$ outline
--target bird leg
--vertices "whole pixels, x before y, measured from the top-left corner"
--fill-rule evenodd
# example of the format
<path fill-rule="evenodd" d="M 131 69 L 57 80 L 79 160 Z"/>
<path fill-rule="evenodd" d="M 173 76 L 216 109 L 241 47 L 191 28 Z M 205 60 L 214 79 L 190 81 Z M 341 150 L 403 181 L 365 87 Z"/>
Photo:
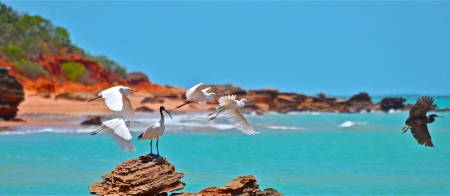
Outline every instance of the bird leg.
<path fill-rule="evenodd" d="M 405 126 L 403 127 L 402 128 L 402 132 L 403 130 L 402 134 L 406 132 L 410 127 L 411 126 Z"/>
<path fill-rule="evenodd" d="M 95 98 L 88 101 L 89 102 L 93 101 L 103 96 L 99 96 Z"/>
<path fill-rule="evenodd" d="M 187 104 L 189 104 L 193 102 L 191 101 L 184 101 L 186 102 L 181 105 L 175 107 L 175 109 L 181 108 L 183 106 Z"/>
<path fill-rule="evenodd" d="M 221 110 L 223 108 L 221 107 L 218 108 L 213 112 L 207 115 L 207 116 L 211 116 L 212 115 L 216 112 Z"/>
<path fill-rule="evenodd" d="M 226 111 L 224 110 L 219 110 L 219 111 L 215 116 L 210 118 L 210 121 L 215 119 L 222 111 Z"/>
<path fill-rule="evenodd" d="M 157 152 L 157 156 L 160 156 L 159 151 L 159 147 L 158 142 L 159 144 L 159 138 L 157 138 L 157 144 L 156 142 Z"/>
<path fill-rule="evenodd" d="M 150 151 L 151 149 L 150 155 L 153 155 L 152 150 L 152 143 L 153 139 L 151 139 L 150 146 Z"/>
<path fill-rule="evenodd" d="M 105 129 L 107 128 L 103 125 L 99 128 L 99 129 L 90 133 L 91 135 L 95 135 L 100 132 L 104 130 Z"/>

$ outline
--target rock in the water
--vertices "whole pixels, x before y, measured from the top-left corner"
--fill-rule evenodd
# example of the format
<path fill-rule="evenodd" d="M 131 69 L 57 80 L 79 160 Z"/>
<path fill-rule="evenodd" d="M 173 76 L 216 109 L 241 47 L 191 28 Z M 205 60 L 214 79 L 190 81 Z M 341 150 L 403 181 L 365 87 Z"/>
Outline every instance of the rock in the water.
<path fill-rule="evenodd" d="M 3 118 L 5 120 L 9 120 L 14 119 L 17 114 L 18 110 L 18 106 L 24 99 L 24 93 L 22 84 L 18 82 L 16 78 L 8 74 L 8 69 L 0 68 L 0 118 Z"/>
<path fill-rule="evenodd" d="M 186 174 L 175 171 L 175 166 L 168 162 L 165 158 L 154 155 L 144 155 L 137 158 L 128 160 L 117 165 L 113 170 L 102 176 L 104 182 L 96 182 L 89 187 L 91 194 L 106 195 L 156 195 L 179 190 L 184 189 L 185 183 L 178 181 Z"/>
<path fill-rule="evenodd" d="M 249 175 L 247 176 L 241 176 L 233 180 L 228 184 L 222 187 L 211 187 L 201 190 L 197 195 L 203 195 L 207 196 L 212 195 L 216 196 L 217 195 L 226 196 L 243 195 L 248 196 L 252 195 L 259 196 L 280 196 L 284 195 L 272 188 L 265 189 L 264 192 L 260 190 L 258 185 L 254 176 Z"/>
<path fill-rule="evenodd" d="M 383 98 L 380 103 L 380 109 L 385 112 L 387 112 L 391 109 L 397 109 L 395 110 L 402 109 L 406 106 L 403 104 L 406 100 L 403 98 Z"/>
<path fill-rule="evenodd" d="M 154 109 L 149 108 L 145 106 L 142 106 L 135 109 L 136 112 L 148 112 L 153 113 L 154 111 Z"/>
<path fill-rule="evenodd" d="M 81 123 L 81 125 L 102 125 L 101 117 L 99 116 L 94 116 L 92 117 L 91 117 Z"/>
<path fill-rule="evenodd" d="M 368 93 L 362 92 L 360 93 L 355 95 L 350 98 L 347 102 L 348 111 L 351 112 L 352 112 L 371 111 L 374 106 L 372 102 L 371 98 Z"/>

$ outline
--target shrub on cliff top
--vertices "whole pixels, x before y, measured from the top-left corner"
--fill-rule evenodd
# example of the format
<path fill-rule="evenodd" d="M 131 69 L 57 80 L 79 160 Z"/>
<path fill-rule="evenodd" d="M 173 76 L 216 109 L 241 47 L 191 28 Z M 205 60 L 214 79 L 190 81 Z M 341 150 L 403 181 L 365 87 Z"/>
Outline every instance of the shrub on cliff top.
<path fill-rule="evenodd" d="M 18 46 L 14 45 L 10 45 L 8 46 L 4 46 L 0 47 L 0 50 L 3 55 L 5 55 L 7 60 L 11 62 L 11 61 L 15 61 L 19 60 L 23 57 L 24 53 Z"/>
<path fill-rule="evenodd" d="M 22 61 L 15 62 L 14 64 L 18 69 L 18 70 L 21 75 L 34 80 L 40 77 L 44 77 L 48 76 L 48 72 L 41 66 L 38 64 L 34 63 L 30 61 L 24 60 L 20 60 Z"/>
<path fill-rule="evenodd" d="M 62 64 L 61 69 L 69 80 L 70 81 L 74 82 L 78 81 L 78 78 L 83 75 L 83 74 L 86 70 L 85 68 L 82 64 L 74 62 L 66 62 Z"/>
<path fill-rule="evenodd" d="M 126 78 L 126 69 L 127 68 L 123 67 L 114 61 L 109 59 L 106 56 L 101 55 L 93 57 L 95 61 L 96 61 L 105 69 L 109 72 L 115 73 L 118 76 L 124 79 Z"/>

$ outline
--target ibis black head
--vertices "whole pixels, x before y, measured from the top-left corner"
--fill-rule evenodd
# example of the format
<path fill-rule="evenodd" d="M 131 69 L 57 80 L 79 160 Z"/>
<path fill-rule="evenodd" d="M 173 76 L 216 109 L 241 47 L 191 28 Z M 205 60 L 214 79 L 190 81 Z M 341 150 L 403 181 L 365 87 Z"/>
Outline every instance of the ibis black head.
<path fill-rule="evenodd" d="M 439 116 L 436 114 L 432 114 L 428 116 L 431 117 L 440 117 L 444 118 L 444 116 Z"/>
<path fill-rule="evenodd" d="M 163 110 L 167 113 L 168 113 L 172 120 L 171 114 L 166 110 L 164 106 L 160 106 L 160 112 L 162 116 L 162 112 Z"/>

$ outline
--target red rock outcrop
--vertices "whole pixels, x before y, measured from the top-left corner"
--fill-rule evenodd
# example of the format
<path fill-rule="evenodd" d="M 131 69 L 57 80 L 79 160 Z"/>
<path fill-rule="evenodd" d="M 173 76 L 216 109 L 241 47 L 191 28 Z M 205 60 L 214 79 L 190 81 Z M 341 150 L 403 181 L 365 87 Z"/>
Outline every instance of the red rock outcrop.
<path fill-rule="evenodd" d="M 171 164 L 163 157 L 159 157 L 155 155 L 144 155 L 137 158 L 128 160 L 117 165 L 113 170 L 102 176 L 104 182 L 96 182 L 89 187 L 90 192 L 91 194 L 106 195 L 154 195 L 181 190 L 185 185 L 184 183 L 179 181 L 186 174 L 175 171 L 175 166 Z"/>
<path fill-rule="evenodd" d="M 204 84 L 204 86 L 211 87 L 211 92 L 213 92 L 220 95 L 232 95 L 243 96 L 247 94 L 247 92 L 243 89 L 239 87 L 234 86 L 230 84 L 218 85 L 212 85 Z M 183 95 L 184 97 L 185 99 L 185 95 Z"/>
<path fill-rule="evenodd" d="M 255 106 L 248 105 L 258 111 L 275 111 L 279 112 L 284 113 L 292 111 L 315 111 L 338 112 L 347 112 L 347 105 L 345 100 L 341 100 L 334 98 L 328 96 L 322 93 L 317 96 L 307 96 L 303 94 L 279 92 L 277 89 L 264 89 L 262 90 L 251 90 L 246 94 L 245 98 L 254 101 Z"/>
<path fill-rule="evenodd" d="M 90 117 L 81 123 L 81 125 L 102 125 L 101 117 L 99 116 L 93 116 L 91 117 Z"/>
<path fill-rule="evenodd" d="M 236 195 L 245 196 L 284 196 L 276 190 L 272 188 L 268 188 L 262 191 L 260 190 L 256 180 L 254 176 L 249 175 L 247 176 L 239 176 L 238 178 L 234 179 L 228 184 L 222 187 L 212 187 L 206 188 L 198 192 L 197 194 L 193 193 L 183 193 L 173 194 L 171 195 L 184 196 L 189 196 L 193 195 L 204 196 L 238 196 Z"/>
<path fill-rule="evenodd" d="M 8 69 L 0 68 L 0 118 L 3 118 L 5 120 L 9 120 L 14 119 L 17 114 L 18 110 L 18 106 L 24 99 L 24 95 L 23 88 L 22 84 L 18 82 L 16 78 L 8 73 Z"/>
<path fill-rule="evenodd" d="M 116 74 L 107 72 L 99 63 L 93 61 L 74 53 L 65 55 L 57 56 L 50 56 L 52 57 L 41 56 L 37 62 L 37 63 L 41 65 L 54 77 L 63 76 L 64 74 L 62 71 L 61 66 L 63 63 L 71 61 L 82 64 L 90 74 L 90 78 L 100 83 L 105 82 L 111 82 L 113 81 L 122 83 L 126 83 L 124 79 L 119 78 Z"/>

